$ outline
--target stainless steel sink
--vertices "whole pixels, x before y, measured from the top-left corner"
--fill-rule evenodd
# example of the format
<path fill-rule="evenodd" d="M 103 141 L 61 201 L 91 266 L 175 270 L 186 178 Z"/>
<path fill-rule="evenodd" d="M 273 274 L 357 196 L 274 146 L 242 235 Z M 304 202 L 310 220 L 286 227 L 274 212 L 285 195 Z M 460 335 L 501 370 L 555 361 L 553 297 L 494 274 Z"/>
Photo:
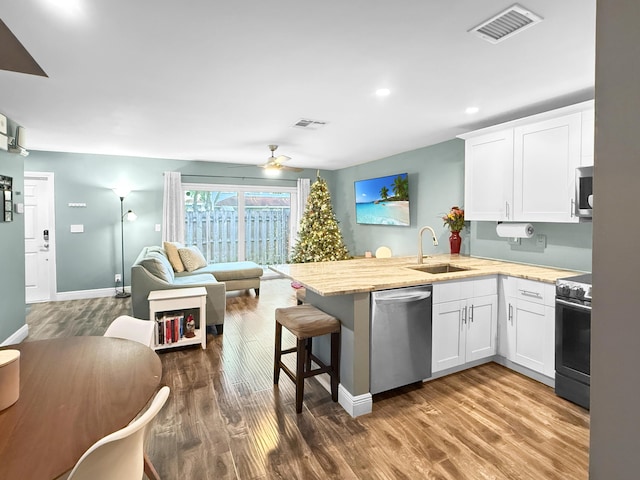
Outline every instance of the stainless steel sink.
<path fill-rule="evenodd" d="M 433 265 L 419 265 L 407 267 L 409 268 L 432 274 L 439 274 L 457 272 L 471 270 L 468 268 L 455 266 L 450 264 L 437 264 Z"/>

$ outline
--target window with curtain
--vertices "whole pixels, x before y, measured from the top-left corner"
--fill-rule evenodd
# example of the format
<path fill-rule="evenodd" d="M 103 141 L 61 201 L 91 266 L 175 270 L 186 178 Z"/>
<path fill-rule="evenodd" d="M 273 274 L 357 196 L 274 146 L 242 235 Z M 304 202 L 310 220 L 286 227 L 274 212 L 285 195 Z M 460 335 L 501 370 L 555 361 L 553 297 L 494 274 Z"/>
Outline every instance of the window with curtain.
<path fill-rule="evenodd" d="M 295 217 L 297 192 L 296 187 L 279 187 L 195 184 L 184 184 L 185 224 L 185 244 L 198 246 L 209 263 L 227 262 L 249 260 L 265 266 L 287 262 L 289 256 L 291 223 Z"/>

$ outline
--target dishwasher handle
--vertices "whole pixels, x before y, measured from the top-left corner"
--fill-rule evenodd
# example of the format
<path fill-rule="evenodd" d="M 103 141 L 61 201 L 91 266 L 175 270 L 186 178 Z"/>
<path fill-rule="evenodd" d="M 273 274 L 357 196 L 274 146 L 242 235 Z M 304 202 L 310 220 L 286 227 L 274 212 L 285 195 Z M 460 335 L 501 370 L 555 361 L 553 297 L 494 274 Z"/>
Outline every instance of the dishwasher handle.
<path fill-rule="evenodd" d="M 389 296 L 382 298 L 376 298 L 374 303 L 381 305 L 387 304 L 410 303 L 425 300 L 431 296 L 431 291 L 418 294 L 402 295 Z"/>

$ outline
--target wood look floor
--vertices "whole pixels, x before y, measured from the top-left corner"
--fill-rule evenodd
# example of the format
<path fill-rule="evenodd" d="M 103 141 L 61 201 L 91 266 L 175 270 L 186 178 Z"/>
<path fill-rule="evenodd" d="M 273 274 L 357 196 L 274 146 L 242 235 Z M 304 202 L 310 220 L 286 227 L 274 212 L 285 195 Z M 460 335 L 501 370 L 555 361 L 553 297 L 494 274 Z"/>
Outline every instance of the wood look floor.
<path fill-rule="evenodd" d="M 589 412 L 556 396 L 551 388 L 492 363 L 423 384 L 414 385 L 374 396 L 373 413 L 354 419 L 330 399 L 330 394 L 314 379 L 307 379 L 303 413 L 296 416 L 293 383 L 282 374 L 279 388 L 273 388 L 272 373 L 275 307 L 295 305 L 295 293 L 288 280 L 263 280 L 260 298 L 246 292 L 228 293 L 224 335 L 208 337 L 207 350 L 194 347 L 161 353 L 164 383 L 172 388 L 169 400 L 152 425 L 146 451 L 163 479 L 456 479 L 586 479 L 588 475 Z M 129 312 L 129 300 L 106 298 L 33 304 L 28 314 L 29 340 L 74 335 L 101 335 L 114 317 Z M 293 337 L 287 335 L 285 340 L 293 346 Z"/>

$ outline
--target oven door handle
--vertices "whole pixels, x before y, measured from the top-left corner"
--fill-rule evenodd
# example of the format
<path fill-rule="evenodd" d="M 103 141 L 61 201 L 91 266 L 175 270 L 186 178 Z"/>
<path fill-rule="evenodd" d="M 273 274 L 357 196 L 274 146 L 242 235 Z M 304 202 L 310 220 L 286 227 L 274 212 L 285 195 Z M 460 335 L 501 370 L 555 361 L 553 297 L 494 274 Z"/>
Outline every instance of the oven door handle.
<path fill-rule="evenodd" d="M 588 306 L 575 303 L 556 298 L 556 303 L 569 307 L 576 308 L 574 309 L 581 310 L 591 312 L 592 309 L 591 306 Z"/>

